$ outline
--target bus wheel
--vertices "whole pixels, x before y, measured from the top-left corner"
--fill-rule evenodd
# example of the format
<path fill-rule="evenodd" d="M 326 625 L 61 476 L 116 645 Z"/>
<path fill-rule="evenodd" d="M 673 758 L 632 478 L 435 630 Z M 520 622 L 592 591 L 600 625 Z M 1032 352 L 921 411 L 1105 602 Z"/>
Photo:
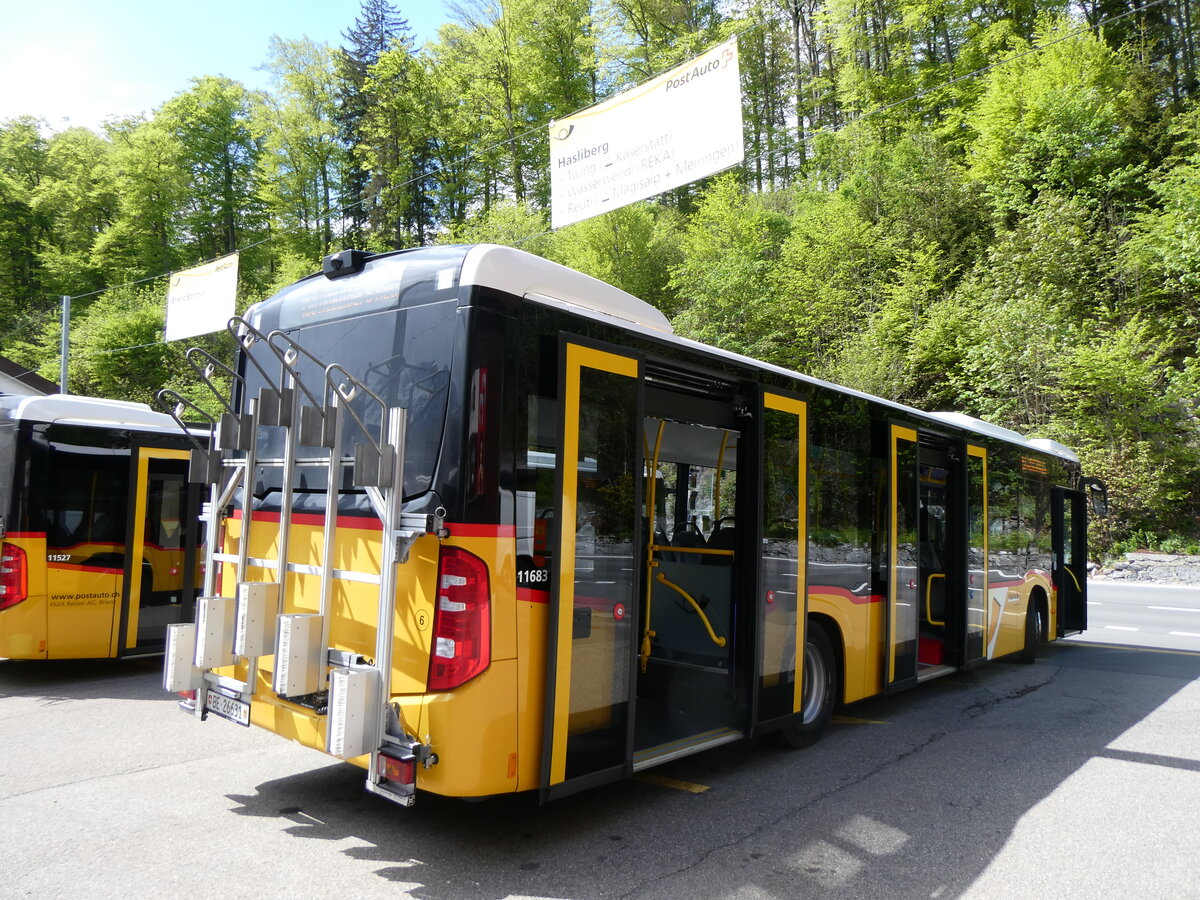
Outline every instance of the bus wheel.
<path fill-rule="evenodd" d="M 810 746 L 818 740 L 830 719 L 837 694 L 838 673 L 832 645 L 824 629 L 819 624 L 809 621 L 806 632 L 806 648 L 804 660 L 801 713 L 802 719 L 798 724 L 786 726 L 778 732 L 785 746 L 798 749 Z"/>
<path fill-rule="evenodd" d="M 1030 599 L 1025 620 L 1025 645 L 1019 656 L 1019 661 L 1024 664 L 1031 664 L 1035 662 L 1037 646 L 1042 642 L 1045 633 L 1043 607 L 1039 599 L 1035 596 Z"/>

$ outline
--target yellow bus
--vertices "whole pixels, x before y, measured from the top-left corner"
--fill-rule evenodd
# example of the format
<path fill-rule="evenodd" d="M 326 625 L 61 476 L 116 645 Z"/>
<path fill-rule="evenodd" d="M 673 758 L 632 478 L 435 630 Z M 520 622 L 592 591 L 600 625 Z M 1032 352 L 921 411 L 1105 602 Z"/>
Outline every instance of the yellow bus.
<path fill-rule="evenodd" d="M 163 681 L 190 713 L 255 725 L 365 767 L 367 790 L 408 806 L 419 790 L 462 798 L 538 790 L 544 801 L 727 743 L 773 732 L 796 746 L 815 740 L 835 708 L 1010 655 L 1032 662 L 1037 645 L 1086 627 L 1086 493 L 1102 496 L 1069 449 L 956 414 L 926 413 L 680 338 L 659 310 L 611 286 L 516 249 L 482 245 L 433 247 L 376 255 L 347 250 L 230 324 L 239 342 L 236 389 L 212 458 L 198 464 L 210 482 L 210 566 L 195 622 L 172 626 Z"/>
<path fill-rule="evenodd" d="M 142 404 L 65 395 L 39 396 L 0 395 L 0 658 L 27 659 L 110 658 L 163 652 L 167 624 L 192 620 L 198 574 L 197 527 L 187 527 L 199 514 L 200 489 L 186 480 L 191 441 L 180 434 L 173 419 Z"/>

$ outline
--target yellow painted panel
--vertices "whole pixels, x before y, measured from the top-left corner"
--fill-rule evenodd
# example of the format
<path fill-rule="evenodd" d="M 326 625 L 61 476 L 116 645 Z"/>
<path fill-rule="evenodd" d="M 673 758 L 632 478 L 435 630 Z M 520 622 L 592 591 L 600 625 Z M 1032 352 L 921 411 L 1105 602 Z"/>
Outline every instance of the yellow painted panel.
<path fill-rule="evenodd" d="M 872 632 L 872 615 L 881 609 L 882 603 L 855 603 L 842 596 L 822 593 L 818 590 L 812 590 L 807 598 L 809 615 L 824 615 L 834 620 L 841 634 L 844 654 L 842 674 L 842 700 L 848 703 L 873 695 L 881 690 L 878 678 L 880 651 L 883 640 Z"/>
<path fill-rule="evenodd" d="M 46 542 L 44 537 L 19 537 L 9 534 L 4 540 L 25 551 L 27 564 L 28 592 L 26 599 L 10 608 L 0 611 L 0 657 L 16 659 L 36 659 L 53 658 L 47 645 Z"/>
<path fill-rule="evenodd" d="M 471 797 L 513 792 L 518 788 L 518 772 L 528 768 L 520 759 L 517 707 L 513 700 L 517 692 L 518 665 L 515 660 L 494 661 L 487 671 L 462 687 L 450 692 L 397 699 L 406 721 L 419 720 L 417 733 L 422 741 L 429 737 L 440 762 L 428 769 L 417 768 L 417 788 L 448 796 Z M 515 769 L 509 763 L 515 753 L 517 761 Z"/>
<path fill-rule="evenodd" d="M 51 658 L 63 659 L 80 658 L 106 658 L 111 656 L 110 641 L 114 632 L 113 623 L 118 612 L 123 573 L 119 570 L 91 569 L 81 566 L 54 566 L 47 569 L 47 645 Z"/>

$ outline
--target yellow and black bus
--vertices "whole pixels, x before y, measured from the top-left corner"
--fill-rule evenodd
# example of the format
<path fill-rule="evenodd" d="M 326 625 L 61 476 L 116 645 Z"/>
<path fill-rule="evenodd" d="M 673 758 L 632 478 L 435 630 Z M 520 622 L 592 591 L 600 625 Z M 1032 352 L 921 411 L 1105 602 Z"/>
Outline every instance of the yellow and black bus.
<path fill-rule="evenodd" d="M 535 790 L 546 800 L 691 754 L 769 732 L 799 746 L 817 738 L 834 708 L 1009 655 L 1032 662 L 1038 644 L 1086 627 L 1086 497 L 1103 495 L 1069 449 L 960 415 L 923 412 L 675 336 L 661 312 L 612 286 L 515 249 L 482 245 L 433 247 L 376 255 L 346 250 L 230 325 L 240 340 L 236 391 L 212 456 L 196 466 L 210 485 L 211 574 L 194 623 L 174 626 L 163 685 L 186 694 L 185 709 L 257 725 L 366 767 L 366 789 L 407 805 L 418 790 L 465 798 Z"/>
<path fill-rule="evenodd" d="M 110 658 L 163 652 L 167 624 L 193 620 L 199 560 L 196 523 L 201 491 L 186 480 L 191 445 L 170 417 L 141 404 L 64 395 L 40 396 L 0 395 L 0 658 L 25 659 Z"/>

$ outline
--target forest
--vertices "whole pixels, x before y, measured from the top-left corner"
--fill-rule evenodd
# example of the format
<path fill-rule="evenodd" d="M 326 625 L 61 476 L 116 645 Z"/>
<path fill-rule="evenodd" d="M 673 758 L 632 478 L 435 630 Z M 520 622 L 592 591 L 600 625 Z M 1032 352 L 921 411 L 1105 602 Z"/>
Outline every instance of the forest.
<path fill-rule="evenodd" d="M 684 335 L 925 409 L 957 410 L 1070 446 L 1111 491 L 1110 516 L 1096 521 L 1092 540 L 1106 553 L 1138 548 L 1200 552 L 1200 119 L 1197 28 L 1190 0 L 464 0 L 434 39 L 418 47 L 401 9 L 387 0 L 364 0 L 337 47 L 300 37 L 272 37 L 265 61 L 269 91 L 204 74 L 146 116 L 54 131 L 34 117 L 0 121 L 0 353 L 57 381 L 61 296 L 73 297 L 69 386 L 76 393 L 145 401 L 167 385 L 201 401 L 182 358 L 187 344 L 162 342 L 167 273 L 240 250 L 239 310 L 318 267 L 323 254 L 350 246 L 375 251 L 441 242 L 486 241 L 515 245 L 614 283 L 660 307 Z M 700 182 L 556 231 L 550 229 L 547 124 L 654 76 L 735 34 L 739 38 L 746 162 Z M 227 356 L 232 343 L 213 337 L 198 341 Z"/>

